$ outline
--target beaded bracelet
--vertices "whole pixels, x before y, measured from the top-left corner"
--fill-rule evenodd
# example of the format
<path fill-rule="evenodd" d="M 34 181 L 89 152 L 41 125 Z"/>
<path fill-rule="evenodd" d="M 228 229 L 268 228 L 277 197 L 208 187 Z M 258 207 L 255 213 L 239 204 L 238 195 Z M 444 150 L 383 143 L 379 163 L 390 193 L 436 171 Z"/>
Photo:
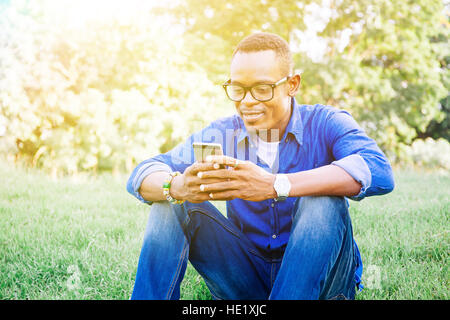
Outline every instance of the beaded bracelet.
<path fill-rule="evenodd" d="M 174 177 L 178 175 L 181 175 L 181 173 L 177 171 L 178 172 L 171 172 L 168 178 L 164 181 L 163 186 L 163 193 L 168 201 L 171 203 L 176 204 L 180 204 L 184 203 L 184 200 L 177 200 L 173 198 L 170 194 L 170 191 L 171 183 Z"/>

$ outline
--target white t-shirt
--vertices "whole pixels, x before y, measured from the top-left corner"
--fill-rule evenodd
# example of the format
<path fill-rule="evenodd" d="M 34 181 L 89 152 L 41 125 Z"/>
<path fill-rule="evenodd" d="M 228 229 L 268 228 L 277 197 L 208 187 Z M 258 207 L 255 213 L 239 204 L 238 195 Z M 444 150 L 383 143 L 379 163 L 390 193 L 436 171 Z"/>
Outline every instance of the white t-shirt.
<path fill-rule="evenodd" d="M 258 137 L 255 143 L 257 147 L 257 156 L 262 160 L 268 164 L 270 168 L 272 168 L 277 156 L 278 150 L 279 141 L 273 142 L 267 142 Z"/>

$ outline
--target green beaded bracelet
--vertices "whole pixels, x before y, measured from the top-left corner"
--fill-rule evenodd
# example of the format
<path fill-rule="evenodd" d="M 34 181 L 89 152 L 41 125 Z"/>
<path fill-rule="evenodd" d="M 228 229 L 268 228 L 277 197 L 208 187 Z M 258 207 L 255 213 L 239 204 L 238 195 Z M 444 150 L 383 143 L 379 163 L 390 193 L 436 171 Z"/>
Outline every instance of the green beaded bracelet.
<path fill-rule="evenodd" d="M 162 188 L 163 186 L 163 193 L 168 201 L 171 203 L 177 204 L 181 204 L 184 203 L 184 200 L 177 200 L 173 198 L 170 194 L 170 191 L 171 183 L 174 177 L 178 175 L 181 175 L 181 173 L 177 171 L 178 172 L 171 172 L 169 176 L 164 182 Z"/>

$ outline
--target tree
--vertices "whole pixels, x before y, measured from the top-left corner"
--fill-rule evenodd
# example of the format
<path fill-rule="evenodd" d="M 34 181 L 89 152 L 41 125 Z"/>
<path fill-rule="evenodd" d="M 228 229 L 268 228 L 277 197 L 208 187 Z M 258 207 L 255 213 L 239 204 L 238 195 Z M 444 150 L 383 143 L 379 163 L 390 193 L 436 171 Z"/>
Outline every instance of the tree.
<path fill-rule="evenodd" d="M 183 54 L 183 38 L 178 30 L 167 28 L 167 22 L 144 11 L 118 19 L 114 16 L 103 19 L 88 19 L 82 23 L 73 25 L 68 23 L 69 17 L 62 8 L 57 15 L 51 15 L 54 3 L 40 2 L 30 2 L 23 5 L 15 4 L 6 11 L 1 19 L 0 86 L 0 123 L 4 128 L 0 143 L 2 153 L 13 155 L 31 165 L 55 172 L 75 173 L 79 171 L 123 170 L 130 171 L 137 162 L 173 147 L 188 133 L 200 128 L 198 123 L 210 121 L 224 111 L 217 96 L 220 88 L 211 84 L 202 71 L 188 65 Z M 211 103 L 219 106 L 214 109 L 210 108 Z"/>
<path fill-rule="evenodd" d="M 234 109 L 224 94 L 220 84 L 227 80 L 231 55 L 238 42 L 245 36 L 257 30 L 278 33 L 291 44 L 297 69 L 302 75 L 302 86 L 297 98 L 300 103 L 310 104 L 321 103 L 348 110 L 389 155 L 392 160 L 408 157 L 408 148 L 416 138 L 448 136 L 448 42 L 449 23 L 440 0 L 311 0 L 291 2 L 279 0 L 226 1 L 210 0 L 180 0 L 161 7 L 140 7 L 135 11 L 132 4 L 117 9 L 110 5 L 102 7 L 100 2 L 40 1 L 13 2 L 0 8 L 0 152 L 48 170 L 73 173 L 78 171 L 131 170 L 134 164 L 154 154 L 169 150 L 189 134 L 216 118 L 234 113 Z"/>
<path fill-rule="evenodd" d="M 349 110 L 362 125 L 392 157 L 401 156 L 402 146 L 410 144 L 419 132 L 424 132 L 430 121 L 442 117 L 438 102 L 448 93 L 448 68 L 438 63 L 444 50 L 442 41 L 436 41 L 436 37 L 446 32 L 447 26 L 431 21 L 442 21 L 444 4 L 439 0 L 406 1 L 402 0 L 368 0 L 310 1 L 294 2 L 270 0 L 252 1 L 220 1 L 186 0 L 168 11 L 176 16 L 186 28 L 186 36 L 191 39 L 190 59 L 205 69 L 212 80 L 218 82 L 226 77 L 230 56 L 235 45 L 246 35 L 258 30 L 277 33 L 289 41 L 293 49 L 296 65 L 302 72 L 303 85 L 297 99 L 301 102 L 310 104 L 323 103 Z M 308 55 L 314 48 L 305 46 L 307 51 L 299 50 L 309 28 L 316 27 L 316 34 L 327 47 L 321 59 Z"/>
<path fill-rule="evenodd" d="M 440 63 L 444 48 L 442 42 L 434 41 L 439 34 L 448 33 L 448 28 L 440 23 L 443 13 L 443 5 L 441 1 L 347 1 L 332 2 L 337 17 L 331 20 L 322 34 L 335 37 L 347 29 L 360 29 L 351 36 L 349 44 L 337 58 L 344 61 L 345 69 L 353 71 L 342 91 L 350 97 L 359 96 L 363 100 L 355 101 L 350 98 L 340 100 L 343 106 L 351 106 L 356 112 L 356 116 L 365 123 L 368 129 L 373 126 L 372 134 L 383 144 L 384 148 L 400 156 L 403 145 L 411 144 L 418 132 L 424 132 L 431 120 L 442 117 L 439 102 L 448 93 L 448 69 Z M 331 46 L 329 53 L 331 60 L 336 54 L 335 47 Z"/>

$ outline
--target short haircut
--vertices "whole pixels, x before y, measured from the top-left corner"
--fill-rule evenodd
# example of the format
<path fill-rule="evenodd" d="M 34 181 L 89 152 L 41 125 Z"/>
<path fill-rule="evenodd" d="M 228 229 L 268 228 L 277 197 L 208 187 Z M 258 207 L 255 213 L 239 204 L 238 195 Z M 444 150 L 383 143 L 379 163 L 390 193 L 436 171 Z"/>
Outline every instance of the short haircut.
<path fill-rule="evenodd" d="M 259 32 L 248 36 L 241 40 L 233 53 L 232 58 L 239 52 L 243 52 L 244 53 L 271 50 L 275 51 L 276 55 L 279 59 L 280 63 L 280 69 L 281 73 L 287 76 L 291 76 L 293 73 L 294 65 L 291 50 L 290 52 L 289 44 L 284 39 L 279 36 L 275 34 L 269 33 Z"/>

